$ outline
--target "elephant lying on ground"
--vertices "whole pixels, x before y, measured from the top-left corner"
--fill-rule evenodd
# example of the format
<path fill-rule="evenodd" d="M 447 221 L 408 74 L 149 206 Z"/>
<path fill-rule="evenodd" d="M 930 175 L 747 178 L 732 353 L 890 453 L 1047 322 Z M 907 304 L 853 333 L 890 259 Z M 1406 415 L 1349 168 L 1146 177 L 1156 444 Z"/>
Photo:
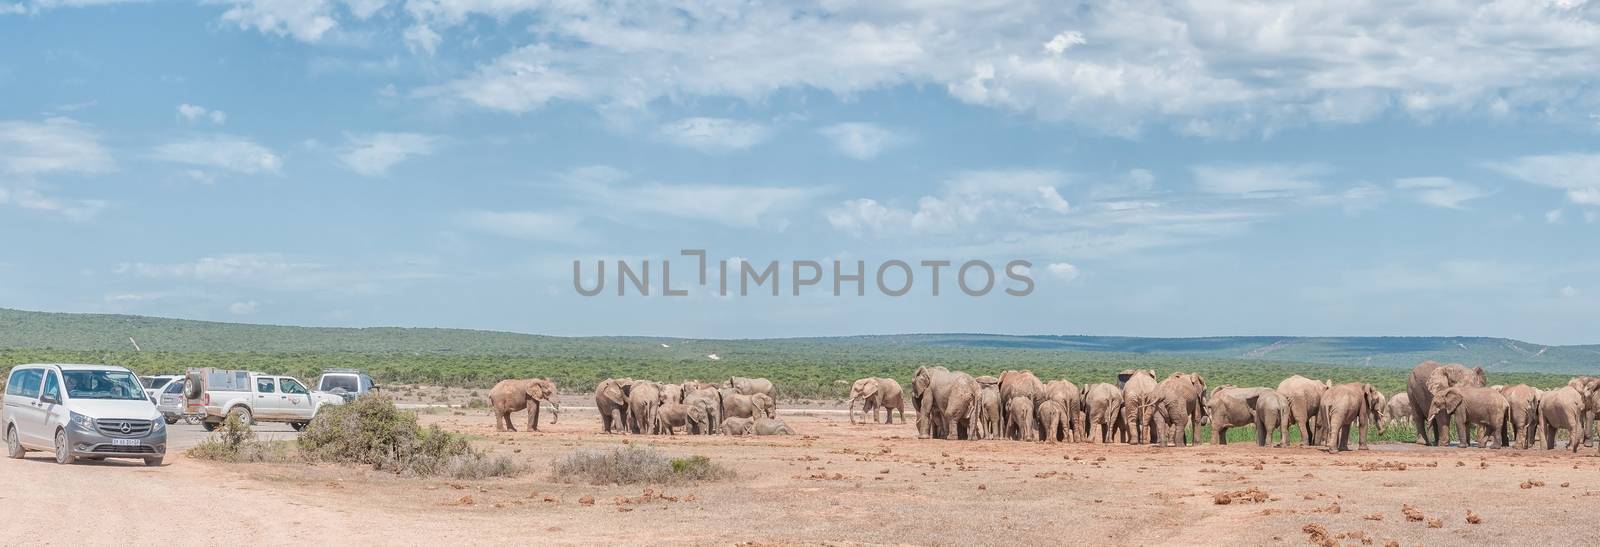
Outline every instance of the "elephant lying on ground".
<path fill-rule="evenodd" d="M 783 420 L 772 418 L 760 418 L 755 421 L 753 425 L 753 431 L 755 435 L 794 435 L 795 433 Z"/>
<path fill-rule="evenodd" d="M 1038 440 L 1034 423 L 1034 404 L 1031 398 L 1024 396 L 1018 396 L 1010 399 L 1006 406 L 1006 422 L 1004 435 L 1014 440 L 1031 441 Z"/>
<path fill-rule="evenodd" d="M 1225 385 L 1214 389 L 1207 402 L 1209 423 L 1211 430 L 1211 444 L 1227 445 L 1226 433 L 1229 428 L 1249 426 L 1256 424 L 1256 408 L 1259 398 L 1263 393 L 1274 391 L 1269 388 L 1260 387 L 1252 388 L 1240 388 L 1229 385 Z"/>
<path fill-rule="evenodd" d="M 556 385 L 550 379 L 508 379 L 500 382 L 491 388 L 489 395 L 489 401 L 496 420 L 496 431 L 516 430 L 510 418 L 511 413 L 527 409 L 528 413 L 528 430 L 538 431 L 537 425 L 541 404 L 551 405 L 552 423 L 556 423 L 560 410 L 559 403 L 552 398 L 556 395 Z"/>
<path fill-rule="evenodd" d="M 1115 385 L 1106 383 L 1098 383 L 1088 386 L 1085 397 L 1086 421 L 1086 434 L 1090 439 L 1094 438 L 1094 428 L 1098 425 L 1100 442 L 1107 443 L 1118 439 L 1117 432 L 1121 433 L 1121 441 L 1126 442 L 1126 431 L 1123 427 L 1122 412 L 1122 390 Z"/>
<path fill-rule="evenodd" d="M 1321 395 L 1322 405 L 1320 415 L 1327 421 L 1328 447 L 1329 451 L 1348 451 L 1349 447 L 1350 427 L 1355 426 L 1358 430 L 1358 449 L 1368 451 L 1367 434 L 1368 427 L 1375 426 L 1380 436 L 1385 430 L 1382 420 L 1383 395 L 1370 384 L 1360 383 L 1347 383 L 1333 386 Z"/>
<path fill-rule="evenodd" d="M 721 430 L 725 435 L 740 436 L 753 433 L 754 420 L 750 418 L 733 417 L 724 419 L 721 424 Z"/>
<path fill-rule="evenodd" d="M 1289 429 L 1291 422 L 1291 413 L 1289 400 L 1275 390 L 1266 390 L 1259 395 L 1256 402 L 1255 419 L 1256 437 L 1258 446 L 1265 446 L 1271 442 L 1273 429 L 1278 429 L 1281 440 L 1274 447 L 1286 447 L 1289 443 Z"/>
<path fill-rule="evenodd" d="M 1484 427 L 1484 434 L 1479 443 L 1480 447 L 1488 448 L 1488 440 L 1493 439 L 1496 447 L 1503 447 L 1507 445 L 1506 424 L 1510 418 L 1510 403 L 1498 389 L 1485 387 L 1451 386 L 1434 395 L 1426 420 L 1430 424 L 1440 414 L 1456 416 L 1455 420 L 1459 427 L 1460 447 L 1470 447 L 1472 426 Z"/>

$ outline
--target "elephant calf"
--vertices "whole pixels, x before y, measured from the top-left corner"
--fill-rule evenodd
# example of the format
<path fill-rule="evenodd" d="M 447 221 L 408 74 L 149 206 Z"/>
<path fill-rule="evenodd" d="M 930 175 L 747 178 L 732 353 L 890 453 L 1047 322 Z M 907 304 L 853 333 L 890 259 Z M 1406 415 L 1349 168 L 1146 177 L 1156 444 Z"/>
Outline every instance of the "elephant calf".
<path fill-rule="evenodd" d="M 794 435 L 795 433 L 783 420 L 774 418 L 762 418 L 756 420 L 753 425 L 753 431 L 755 435 L 765 436 L 766 435 Z"/>
<path fill-rule="evenodd" d="M 658 433 L 663 431 L 670 435 L 675 435 L 676 429 L 681 427 L 688 429 L 692 423 L 705 421 L 703 410 L 695 406 L 679 403 L 667 403 L 659 406 L 656 412 L 656 423 L 654 428 Z M 698 416 L 699 420 L 694 420 L 694 416 Z"/>
<path fill-rule="evenodd" d="M 1290 401 L 1275 390 L 1266 390 L 1257 399 L 1255 414 L 1255 422 L 1257 445 L 1265 447 L 1272 439 L 1272 429 L 1277 429 L 1282 440 L 1273 447 L 1285 447 L 1289 444 L 1288 433 L 1292 421 Z"/>
<path fill-rule="evenodd" d="M 1039 404 L 1037 412 L 1039 421 L 1043 428 L 1043 437 L 1045 441 L 1052 444 L 1062 440 L 1071 440 L 1071 421 L 1066 407 L 1057 400 L 1048 399 Z"/>
<path fill-rule="evenodd" d="M 1007 404 L 1007 416 L 1005 436 L 1009 437 L 1015 440 L 1032 441 L 1037 440 L 1034 424 L 1034 407 L 1032 398 L 1021 396 L 1010 398 Z"/>
<path fill-rule="evenodd" d="M 721 423 L 722 432 L 727 435 L 740 436 L 753 433 L 754 419 L 750 418 L 731 417 L 724 419 Z"/>
<path fill-rule="evenodd" d="M 978 394 L 977 407 L 977 423 L 974 429 L 974 439 L 998 438 L 1001 434 L 1001 410 L 1000 395 L 997 384 L 991 384 L 987 385 L 980 383 L 981 388 Z"/>

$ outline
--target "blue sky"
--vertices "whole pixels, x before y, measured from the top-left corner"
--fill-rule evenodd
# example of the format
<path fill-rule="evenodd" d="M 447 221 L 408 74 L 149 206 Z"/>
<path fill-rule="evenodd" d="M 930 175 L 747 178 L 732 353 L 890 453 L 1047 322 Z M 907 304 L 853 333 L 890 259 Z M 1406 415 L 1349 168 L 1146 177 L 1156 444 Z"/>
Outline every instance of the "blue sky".
<path fill-rule="evenodd" d="M 1600 8 L 1581 2 L 1435 2 L 1410 7 L 1382 3 L 821 1 L 792 3 L 469 0 L 226 1 L 0 0 L 0 307 L 288 324 L 442 326 L 545 333 L 761 337 L 945 331 L 1166 336 L 1241 335 L 1505 335 L 1542 343 L 1594 343 L 1600 267 L 1600 91 Z M 836 297 L 822 290 L 795 297 L 577 297 L 572 288 L 571 260 L 673 258 L 681 248 L 706 248 L 714 260 L 1030 260 L 1037 288 L 1029 297 L 940 295 Z"/>

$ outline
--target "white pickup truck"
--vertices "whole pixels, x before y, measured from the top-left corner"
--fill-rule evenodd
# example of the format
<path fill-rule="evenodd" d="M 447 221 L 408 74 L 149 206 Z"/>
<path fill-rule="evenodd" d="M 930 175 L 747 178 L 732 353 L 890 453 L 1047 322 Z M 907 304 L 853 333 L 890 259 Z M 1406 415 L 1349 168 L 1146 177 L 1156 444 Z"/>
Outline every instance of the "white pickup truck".
<path fill-rule="evenodd" d="M 188 369 L 184 391 L 189 413 L 204 415 L 202 427 L 211 432 L 229 415 L 237 415 L 244 423 L 278 422 L 290 424 L 296 431 L 304 428 L 324 407 L 344 404 L 345 400 L 337 394 L 310 391 L 303 383 L 293 377 L 272 375 L 256 372 L 208 368 Z"/>

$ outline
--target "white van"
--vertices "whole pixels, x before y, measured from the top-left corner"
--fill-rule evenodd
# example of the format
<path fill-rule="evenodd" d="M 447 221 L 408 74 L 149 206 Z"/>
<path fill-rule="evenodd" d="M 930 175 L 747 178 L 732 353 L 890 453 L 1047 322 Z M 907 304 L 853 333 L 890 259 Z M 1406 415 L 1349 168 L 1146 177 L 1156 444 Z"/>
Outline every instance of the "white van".
<path fill-rule="evenodd" d="M 143 459 L 146 465 L 157 466 L 162 463 L 167 443 L 166 423 L 147 397 L 143 386 L 135 375 L 123 367 L 106 365 L 59 364 L 24 364 L 11 369 L 4 397 L 4 431 L 9 457 L 22 458 L 28 450 L 53 451 L 57 463 L 70 464 L 79 459 L 132 458 Z"/>

